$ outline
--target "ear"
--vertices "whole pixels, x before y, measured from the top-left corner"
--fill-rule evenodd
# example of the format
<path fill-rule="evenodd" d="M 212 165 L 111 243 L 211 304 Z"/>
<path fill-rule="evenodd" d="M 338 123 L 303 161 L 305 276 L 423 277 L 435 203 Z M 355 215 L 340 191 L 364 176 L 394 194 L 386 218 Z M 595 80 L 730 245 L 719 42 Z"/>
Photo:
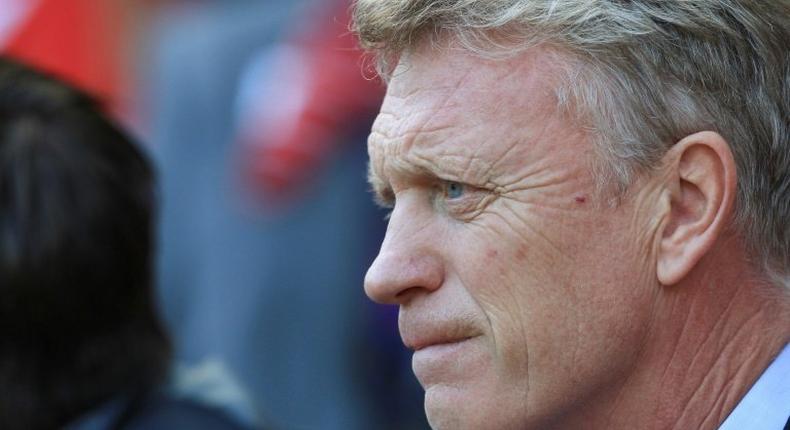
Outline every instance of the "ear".
<path fill-rule="evenodd" d="M 663 158 L 669 179 L 670 206 L 666 223 L 661 235 L 657 263 L 657 278 L 664 285 L 672 285 L 684 278 L 714 245 L 731 216 L 735 200 L 737 179 L 735 163 L 728 143 L 718 133 L 705 131 L 690 135 L 675 144 Z"/>

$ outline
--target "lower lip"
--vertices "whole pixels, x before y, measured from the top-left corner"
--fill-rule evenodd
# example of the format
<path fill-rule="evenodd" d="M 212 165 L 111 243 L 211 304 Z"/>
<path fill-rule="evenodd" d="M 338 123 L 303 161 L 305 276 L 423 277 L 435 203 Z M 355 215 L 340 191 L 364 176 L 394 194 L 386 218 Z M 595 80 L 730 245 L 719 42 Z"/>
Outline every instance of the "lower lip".
<path fill-rule="evenodd" d="M 413 369 L 418 378 L 422 380 L 421 374 L 433 373 L 439 371 L 443 372 L 452 371 L 449 367 L 456 367 L 462 364 L 462 359 L 466 354 L 471 345 L 473 338 L 468 338 L 457 342 L 445 343 L 432 345 L 421 349 L 414 352 L 412 361 Z"/>

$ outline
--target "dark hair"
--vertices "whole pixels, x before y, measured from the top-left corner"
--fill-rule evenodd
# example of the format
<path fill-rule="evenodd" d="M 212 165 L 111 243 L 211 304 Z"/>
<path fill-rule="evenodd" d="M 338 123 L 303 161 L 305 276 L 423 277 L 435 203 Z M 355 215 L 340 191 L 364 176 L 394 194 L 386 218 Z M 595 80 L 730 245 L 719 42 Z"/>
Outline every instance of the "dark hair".
<path fill-rule="evenodd" d="M 56 428 L 114 396 L 152 386 L 165 374 L 171 348 L 155 312 L 152 287 L 152 262 L 154 195 L 154 174 L 149 162 L 124 132 L 102 115 L 99 105 L 87 95 L 52 78 L 0 57 L 0 428 L 30 430 Z"/>

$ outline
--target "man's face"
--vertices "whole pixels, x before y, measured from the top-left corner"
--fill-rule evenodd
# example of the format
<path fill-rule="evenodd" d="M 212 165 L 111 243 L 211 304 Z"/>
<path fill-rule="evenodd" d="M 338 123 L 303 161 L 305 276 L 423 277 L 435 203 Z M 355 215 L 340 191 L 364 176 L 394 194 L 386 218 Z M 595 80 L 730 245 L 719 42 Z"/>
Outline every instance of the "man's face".
<path fill-rule="evenodd" d="M 376 301 L 400 305 L 399 324 L 404 343 L 414 350 L 413 370 L 426 391 L 426 412 L 434 429 L 519 429 L 556 424 L 562 416 L 586 404 L 594 396 L 616 396 L 615 390 L 627 377 L 648 326 L 655 275 L 651 260 L 656 222 L 641 214 L 651 197 L 649 191 L 629 195 L 615 209 L 596 194 L 590 170 L 594 151 L 588 134 L 557 110 L 554 91 L 559 59 L 549 52 L 534 50 L 511 60 L 488 61 L 454 50 L 416 52 L 398 66 L 369 140 L 371 181 L 380 198 L 394 205 L 385 240 L 365 280 L 366 293 Z"/>

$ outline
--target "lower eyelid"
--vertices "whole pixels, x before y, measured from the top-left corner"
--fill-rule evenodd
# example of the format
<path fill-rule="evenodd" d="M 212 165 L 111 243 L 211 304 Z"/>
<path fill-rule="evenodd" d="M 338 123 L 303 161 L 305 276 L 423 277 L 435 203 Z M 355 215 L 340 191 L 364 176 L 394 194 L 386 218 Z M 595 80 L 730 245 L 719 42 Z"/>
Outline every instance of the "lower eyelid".
<path fill-rule="evenodd" d="M 471 212 L 475 212 L 483 209 L 494 200 L 495 195 L 492 191 L 478 188 L 470 188 L 462 197 L 455 199 L 449 199 L 445 201 L 445 205 L 448 209 L 461 212 L 466 211 Z"/>

